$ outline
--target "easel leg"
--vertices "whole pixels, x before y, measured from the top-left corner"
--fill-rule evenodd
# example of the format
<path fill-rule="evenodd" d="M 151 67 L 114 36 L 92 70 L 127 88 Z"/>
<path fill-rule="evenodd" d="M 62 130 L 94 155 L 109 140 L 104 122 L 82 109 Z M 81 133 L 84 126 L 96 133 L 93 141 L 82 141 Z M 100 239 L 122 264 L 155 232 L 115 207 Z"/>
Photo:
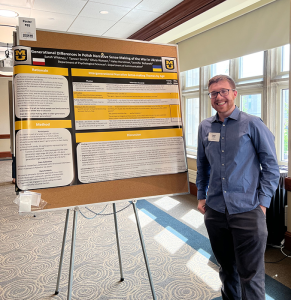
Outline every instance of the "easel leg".
<path fill-rule="evenodd" d="M 63 238 L 61 253 L 59 265 L 59 268 L 57 282 L 55 293 L 56 296 L 59 292 L 59 286 L 61 274 L 62 269 L 62 265 L 63 261 L 64 253 L 66 238 L 68 224 L 69 214 L 69 209 L 67 209 L 65 224 Z"/>
<path fill-rule="evenodd" d="M 71 252 L 70 267 L 69 276 L 68 291 L 67 300 L 71 300 L 72 288 L 73 278 L 74 262 L 75 246 L 76 232 L 77 218 L 77 214 L 79 209 L 77 206 L 74 211 L 73 227 L 72 232 Z"/>
<path fill-rule="evenodd" d="M 149 264 L 146 252 L 145 245 L 142 233 L 140 224 L 137 210 L 135 202 L 132 202 L 135 215 L 138 229 L 139 234 L 142 247 L 144 257 L 146 265 L 148 275 L 151 289 L 152 293 L 153 299 L 156 300 L 156 297 L 154 288 L 153 283 L 149 266 Z"/>
<path fill-rule="evenodd" d="M 116 234 L 117 246 L 119 261 L 120 270 L 120 274 L 121 278 L 120 281 L 124 281 L 122 265 L 121 254 L 120 249 L 119 238 L 118 227 L 116 211 L 116 206 L 114 202 L 113 204 L 113 210 L 114 214 L 115 228 Z"/>

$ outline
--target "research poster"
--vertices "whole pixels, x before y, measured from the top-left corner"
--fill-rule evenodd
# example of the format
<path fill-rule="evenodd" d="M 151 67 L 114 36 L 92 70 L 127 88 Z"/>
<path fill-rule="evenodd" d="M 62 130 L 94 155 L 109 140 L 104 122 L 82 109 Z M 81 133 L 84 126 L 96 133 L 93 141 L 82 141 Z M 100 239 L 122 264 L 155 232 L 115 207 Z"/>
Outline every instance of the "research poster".
<path fill-rule="evenodd" d="M 16 182 L 18 190 L 28 190 L 90 183 L 147 176 L 187 172 L 182 123 L 176 58 L 163 57 L 55 49 L 35 48 L 16 46 L 14 50 L 14 78 L 16 153 Z"/>

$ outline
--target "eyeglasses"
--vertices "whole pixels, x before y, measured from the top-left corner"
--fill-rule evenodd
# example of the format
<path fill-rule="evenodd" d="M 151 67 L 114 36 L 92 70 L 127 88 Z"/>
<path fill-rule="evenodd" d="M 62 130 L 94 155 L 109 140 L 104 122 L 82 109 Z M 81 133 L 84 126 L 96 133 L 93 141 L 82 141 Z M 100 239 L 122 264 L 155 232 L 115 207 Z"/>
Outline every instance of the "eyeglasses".
<path fill-rule="evenodd" d="M 228 95 L 230 90 L 235 91 L 235 89 L 222 89 L 218 92 L 212 92 L 208 93 L 209 98 L 216 98 L 219 93 L 221 96 L 226 96 Z"/>

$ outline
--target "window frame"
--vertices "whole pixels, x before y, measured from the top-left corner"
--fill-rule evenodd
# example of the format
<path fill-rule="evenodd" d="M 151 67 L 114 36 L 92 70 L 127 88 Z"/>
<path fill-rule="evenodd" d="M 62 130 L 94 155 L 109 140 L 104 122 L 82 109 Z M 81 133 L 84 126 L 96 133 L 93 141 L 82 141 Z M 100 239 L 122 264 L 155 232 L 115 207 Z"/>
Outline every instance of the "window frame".
<path fill-rule="evenodd" d="M 276 72 L 275 76 L 280 78 L 281 77 L 288 77 L 289 75 L 289 71 L 282 71 L 281 66 L 282 68 L 283 58 L 282 51 L 284 46 L 287 46 L 285 45 L 278 47 L 276 49 L 276 67 L 275 73 Z M 291 52 L 291 49 L 290 50 Z"/>
<path fill-rule="evenodd" d="M 222 62 L 227 61 L 229 62 L 229 74 L 225 74 L 228 75 L 228 77 L 231 71 L 230 69 L 231 67 L 230 61 L 232 60 L 229 59 L 227 60 L 222 61 L 209 65 L 209 71 L 210 77 L 209 79 L 217 75 L 213 75 L 212 76 L 212 72 L 213 66 L 217 64 Z M 216 74 L 218 75 L 220 74 Z"/>
<path fill-rule="evenodd" d="M 253 95 L 257 95 L 260 94 L 261 96 L 261 114 L 260 118 L 263 119 L 263 90 L 262 88 L 250 87 L 251 88 L 243 89 L 239 89 L 238 92 L 237 96 L 235 101 L 238 108 L 242 111 L 241 106 L 241 96 Z"/>
<path fill-rule="evenodd" d="M 199 120 L 198 123 L 200 123 L 200 104 L 201 106 L 199 95 L 199 91 L 195 91 L 197 92 L 193 92 L 185 94 L 184 94 L 182 98 L 183 100 L 183 111 L 184 119 L 183 117 L 184 132 L 185 140 L 186 152 L 187 154 L 196 156 L 197 154 L 197 147 L 195 147 L 187 145 L 187 138 L 186 138 L 188 130 L 187 123 L 187 100 L 195 98 L 198 99 L 199 104 L 198 115 Z M 197 130 L 197 134 L 198 136 L 198 132 Z"/>
<path fill-rule="evenodd" d="M 289 83 L 287 82 L 280 82 L 277 86 L 276 94 L 276 98 L 279 99 L 277 106 L 278 107 L 276 115 L 276 130 L 275 137 L 279 137 L 280 138 L 275 138 L 276 150 L 278 162 L 279 165 L 288 165 L 288 160 L 283 162 L 282 157 L 282 147 L 283 143 L 282 142 L 283 138 L 282 131 L 282 100 L 283 102 L 282 95 L 282 91 L 286 89 L 289 89 Z"/>
<path fill-rule="evenodd" d="M 234 59 L 235 61 L 235 74 L 234 79 L 237 84 L 242 83 L 251 83 L 263 81 L 264 77 L 265 62 L 265 53 L 264 51 L 263 58 L 263 73 L 262 75 L 252 76 L 248 77 L 240 78 L 240 62 L 242 58 L 243 57 L 247 55 L 245 55 Z M 263 51 L 257 51 L 259 52 L 252 53 L 250 54 L 254 54 Z"/>
<path fill-rule="evenodd" d="M 281 88 L 280 91 L 280 96 L 281 94 L 280 101 L 280 154 L 279 159 L 281 163 L 288 163 L 288 158 L 287 160 L 283 160 L 284 145 L 283 140 L 284 140 L 283 127 L 283 92 L 284 90 L 288 90 L 289 93 L 289 88 L 287 89 Z M 288 112 L 288 118 L 289 116 L 289 110 Z M 289 107 L 289 102 L 288 104 L 288 109 Z M 288 126 L 288 130 L 289 132 L 289 128 Z M 289 140 L 289 137 L 288 138 Z"/>
<path fill-rule="evenodd" d="M 186 80 L 187 82 L 186 73 L 187 71 L 191 71 L 189 70 L 182 72 L 182 83 L 183 81 L 182 89 L 182 93 L 185 92 L 194 92 L 199 90 L 200 77 L 200 73 L 199 76 L 198 85 L 197 85 L 186 87 Z M 195 69 L 197 69 L 196 67 Z"/>

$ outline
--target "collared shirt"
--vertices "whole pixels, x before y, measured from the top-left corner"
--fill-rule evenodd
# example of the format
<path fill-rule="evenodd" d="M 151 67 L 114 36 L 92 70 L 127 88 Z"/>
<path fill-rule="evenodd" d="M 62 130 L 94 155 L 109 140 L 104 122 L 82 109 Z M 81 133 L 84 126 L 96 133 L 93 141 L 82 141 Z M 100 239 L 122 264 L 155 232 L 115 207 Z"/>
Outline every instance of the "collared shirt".
<path fill-rule="evenodd" d="M 230 215 L 249 211 L 256 208 L 259 204 L 269 208 L 271 199 L 278 185 L 280 175 L 277 161 L 273 135 L 265 125 L 260 118 L 242 112 L 236 107 L 229 117 L 225 119 L 223 123 L 219 120 L 218 114 L 210 118 L 203 120 L 199 126 L 198 135 L 197 168 L 197 178 L 196 183 L 198 191 L 198 199 L 205 199 L 208 206 L 219 212 L 225 213 L 226 207 Z"/>

